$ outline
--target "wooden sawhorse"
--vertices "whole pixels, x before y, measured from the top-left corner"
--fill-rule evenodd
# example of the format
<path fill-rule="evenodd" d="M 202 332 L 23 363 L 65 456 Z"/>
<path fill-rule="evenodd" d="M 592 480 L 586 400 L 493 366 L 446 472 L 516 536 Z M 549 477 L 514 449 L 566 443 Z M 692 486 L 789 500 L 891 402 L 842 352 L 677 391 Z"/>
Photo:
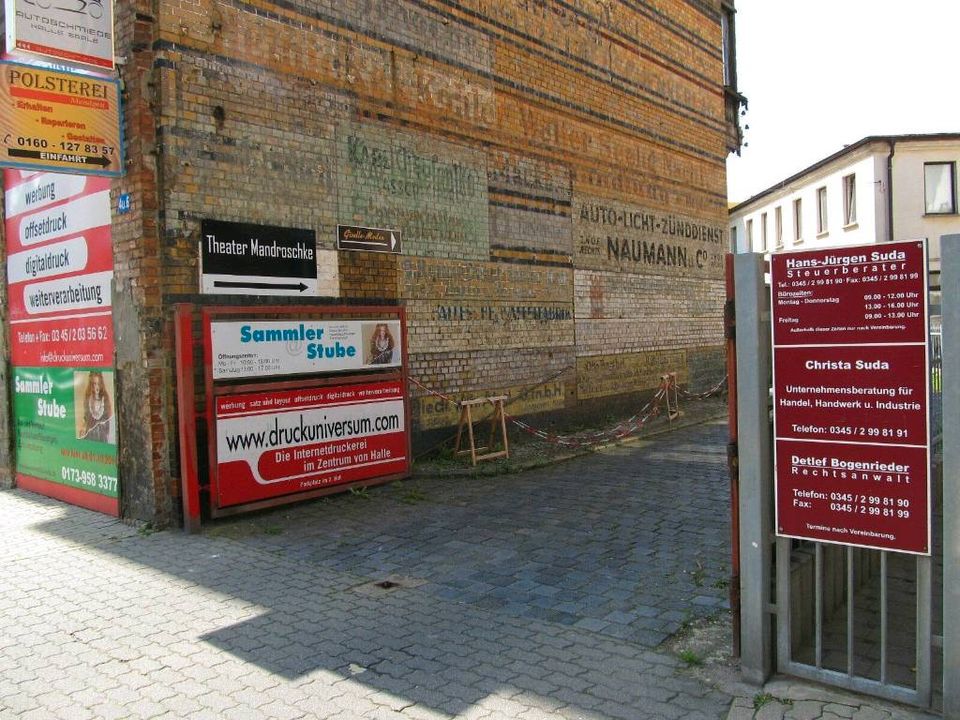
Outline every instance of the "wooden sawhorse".
<path fill-rule="evenodd" d="M 461 410 L 456 440 L 455 451 L 456 455 L 470 454 L 472 465 L 476 466 L 478 460 L 485 460 L 503 457 L 509 457 L 509 451 L 503 403 L 509 396 L 495 396 L 461 401 Z M 473 426 L 472 408 L 489 402 L 495 407 L 490 419 L 490 434 L 487 446 L 476 448 Z M 503 448 L 499 450 L 493 450 L 498 424 L 500 430 Z M 464 425 L 468 429 L 469 449 L 461 449 Z M 477 452 L 489 451 L 478 456 Z"/>

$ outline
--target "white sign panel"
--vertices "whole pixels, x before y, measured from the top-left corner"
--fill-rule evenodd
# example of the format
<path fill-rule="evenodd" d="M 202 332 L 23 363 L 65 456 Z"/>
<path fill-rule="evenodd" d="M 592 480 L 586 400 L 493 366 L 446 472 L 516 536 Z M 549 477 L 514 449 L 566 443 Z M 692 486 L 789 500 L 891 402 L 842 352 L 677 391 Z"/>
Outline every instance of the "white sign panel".
<path fill-rule="evenodd" d="M 326 373 L 400 366 L 402 358 L 400 321 L 376 319 L 357 321 L 221 321 L 211 323 L 212 371 L 215 380 L 285 375 Z"/>
<path fill-rule="evenodd" d="M 101 69 L 113 70 L 114 65 L 113 7 L 112 0 L 5 0 L 6 40 L 8 50 L 18 50 L 88 65 Z"/>

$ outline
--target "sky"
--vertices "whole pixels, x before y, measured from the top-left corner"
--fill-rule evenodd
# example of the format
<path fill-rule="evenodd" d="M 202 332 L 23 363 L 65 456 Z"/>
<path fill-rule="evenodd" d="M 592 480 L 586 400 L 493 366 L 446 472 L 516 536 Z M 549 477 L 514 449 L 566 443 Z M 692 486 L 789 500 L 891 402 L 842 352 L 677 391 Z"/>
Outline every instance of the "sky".
<path fill-rule="evenodd" d="M 866 136 L 960 131 L 960 0 L 802 0 L 736 0 L 736 31 L 738 88 L 748 98 L 748 110 L 741 120 L 747 146 L 727 160 L 729 201 L 741 202 Z"/>

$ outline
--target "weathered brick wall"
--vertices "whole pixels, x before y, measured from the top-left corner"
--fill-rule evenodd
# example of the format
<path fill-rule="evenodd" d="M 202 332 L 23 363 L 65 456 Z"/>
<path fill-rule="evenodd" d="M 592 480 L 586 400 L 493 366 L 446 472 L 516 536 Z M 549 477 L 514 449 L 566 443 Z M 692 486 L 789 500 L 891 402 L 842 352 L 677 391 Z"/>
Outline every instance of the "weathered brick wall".
<path fill-rule="evenodd" d="M 140 0 L 115 5 L 116 54 L 124 61 L 118 71 L 122 80 L 126 174 L 113 183 L 111 198 L 115 209 L 118 193 L 131 194 L 131 212 L 113 217 L 114 267 L 114 295 L 113 310 L 116 345 L 118 444 L 118 471 L 121 482 L 121 515 L 165 524 L 175 517 L 171 497 L 175 490 L 170 464 L 175 451 L 176 424 L 170 388 L 174 386 L 172 333 L 166 332 L 168 319 L 163 284 L 168 265 L 160 235 L 163 219 L 160 215 L 160 170 L 156 161 L 161 152 L 154 113 L 160 90 L 151 48 L 156 36 L 154 3 Z"/>
<path fill-rule="evenodd" d="M 670 0 L 547 2 L 539 0 L 359 0 L 300 0 L 251 4 L 213 0 L 161 0 L 122 6 L 117 15 L 124 46 L 130 173 L 119 185 L 140 198 L 140 208 L 116 226 L 118 288 L 133 300 L 117 324 L 137 331 L 118 352 L 120 373 L 140 408 L 121 429 L 130 452 L 145 455 L 158 505 L 170 491 L 164 478 L 177 469 L 171 340 L 158 331 L 169 326 L 172 301 L 197 297 L 199 227 L 205 218 L 315 229 L 323 292 L 353 301 L 400 301 L 408 309 L 411 374 L 429 387 L 463 397 L 510 392 L 516 414 L 577 408 L 656 386 L 660 372 L 678 371 L 684 381 L 709 382 L 722 338 L 722 254 L 725 243 L 724 107 L 718 2 Z M 337 223 L 401 229 L 403 256 L 335 252 Z M 414 389 L 414 428 L 431 429 L 453 424 L 457 417 L 434 398 Z M 139 516 L 163 514 L 140 502 L 130 510 Z M 131 459 L 120 472 L 138 472 L 144 474 Z"/>

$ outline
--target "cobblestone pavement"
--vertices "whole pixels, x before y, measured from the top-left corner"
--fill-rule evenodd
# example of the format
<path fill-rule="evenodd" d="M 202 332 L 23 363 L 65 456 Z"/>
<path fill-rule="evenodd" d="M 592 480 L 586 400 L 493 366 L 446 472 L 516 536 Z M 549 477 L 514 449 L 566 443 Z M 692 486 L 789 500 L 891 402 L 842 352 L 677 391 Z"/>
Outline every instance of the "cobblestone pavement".
<path fill-rule="evenodd" d="M 20 491 L 0 491 L 0 526 L 4 529 L 5 557 L 0 566 L 0 718 L 444 718 L 720 718 L 747 710 L 747 700 L 692 672 L 661 642 L 687 622 L 723 611 L 729 549 L 723 425 L 709 424 L 529 473 L 480 479 L 424 479 L 208 525 L 203 535 L 188 536 L 176 530 L 155 533 Z"/>

